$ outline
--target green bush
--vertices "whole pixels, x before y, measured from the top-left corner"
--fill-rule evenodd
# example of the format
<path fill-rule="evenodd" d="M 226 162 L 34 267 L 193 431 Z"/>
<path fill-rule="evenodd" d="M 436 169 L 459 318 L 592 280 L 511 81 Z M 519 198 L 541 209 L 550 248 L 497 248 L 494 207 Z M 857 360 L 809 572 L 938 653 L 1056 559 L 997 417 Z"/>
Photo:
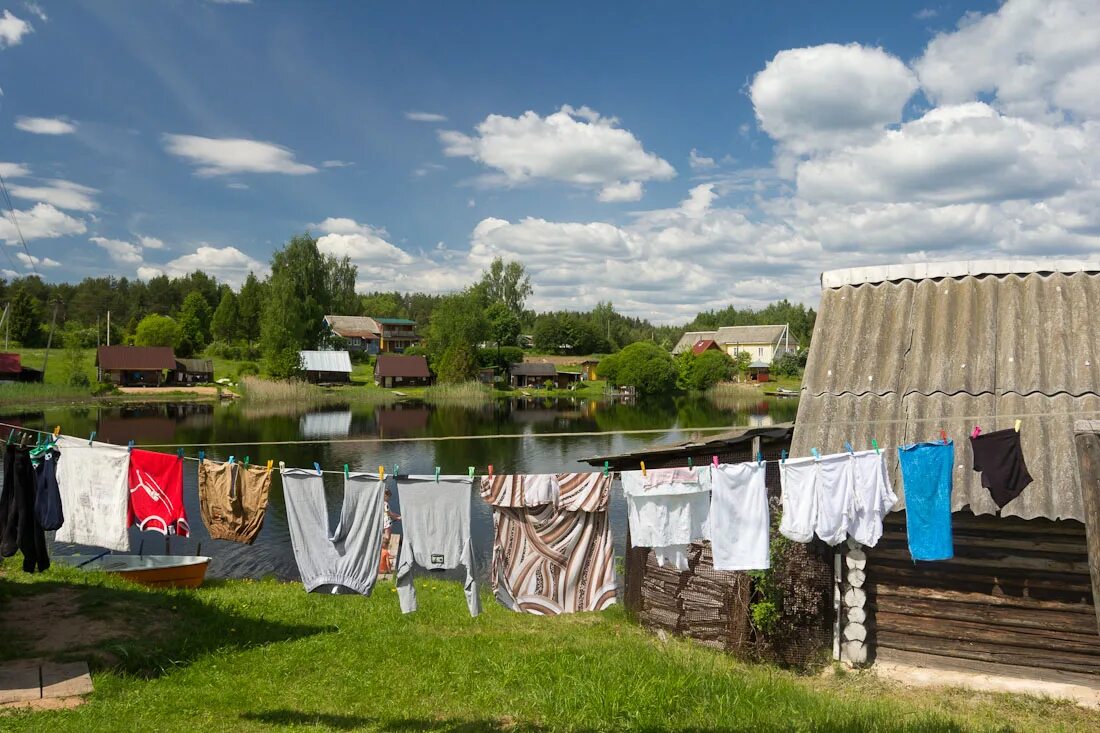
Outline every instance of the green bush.
<path fill-rule="evenodd" d="M 776 357 L 772 362 L 770 371 L 773 375 L 783 377 L 797 377 L 800 372 L 800 359 L 799 355 L 793 352 L 787 352 Z"/>
<path fill-rule="evenodd" d="M 507 370 L 510 365 L 523 362 L 523 350 L 517 347 L 511 346 L 503 346 L 498 349 L 493 347 L 478 350 L 477 359 L 479 366 L 486 367 L 494 367 L 502 372 Z"/>
<path fill-rule="evenodd" d="M 259 365 L 254 362 L 244 362 L 238 366 L 236 373 L 236 377 L 238 381 L 243 377 L 248 376 L 258 376 L 260 373 Z"/>
<path fill-rule="evenodd" d="M 637 342 L 626 347 L 621 351 L 602 360 L 598 368 L 598 374 L 607 379 L 615 386 L 634 386 L 640 394 L 661 394 L 675 391 L 677 381 L 677 370 L 670 353 L 651 342 Z"/>

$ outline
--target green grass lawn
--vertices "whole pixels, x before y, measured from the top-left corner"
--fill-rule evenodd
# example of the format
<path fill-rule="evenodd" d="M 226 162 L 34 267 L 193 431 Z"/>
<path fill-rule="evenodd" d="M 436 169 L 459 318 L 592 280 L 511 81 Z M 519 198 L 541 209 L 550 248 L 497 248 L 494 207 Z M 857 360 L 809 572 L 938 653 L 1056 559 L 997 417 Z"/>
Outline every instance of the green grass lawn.
<path fill-rule="evenodd" d="M 33 636 L 63 623 L 80 627 L 77 640 L 49 657 L 91 660 L 95 690 L 86 704 L 73 710 L 6 713 L 0 719 L 3 731 L 97 731 L 142 730 L 266 731 L 276 729 L 403 731 L 909 731 L 1098 730 L 1100 714 L 1055 701 L 953 691 L 911 691 L 864 673 L 802 677 L 770 667 L 744 664 L 727 655 L 681 640 L 663 641 L 628 621 L 621 609 L 553 618 L 514 614 L 484 595 L 485 612 L 475 619 L 468 616 L 460 584 L 418 577 L 419 611 L 401 616 L 392 583 L 380 582 L 372 598 L 306 594 L 299 584 L 271 581 L 216 581 L 194 591 L 147 590 L 106 576 L 57 567 L 40 576 L 25 575 L 9 559 L 0 582 L 0 624 L 17 605 L 43 608 L 37 628 L 0 628 L 0 659 L 14 659 L 35 653 Z M 68 607 L 68 619 L 56 618 Z"/>

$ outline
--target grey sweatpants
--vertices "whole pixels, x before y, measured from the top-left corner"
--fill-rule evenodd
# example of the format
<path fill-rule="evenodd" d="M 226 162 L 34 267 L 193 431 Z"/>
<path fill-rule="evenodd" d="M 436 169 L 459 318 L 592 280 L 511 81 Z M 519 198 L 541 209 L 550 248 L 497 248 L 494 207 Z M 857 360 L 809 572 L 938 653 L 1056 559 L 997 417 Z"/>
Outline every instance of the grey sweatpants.
<path fill-rule="evenodd" d="M 412 580 L 413 564 L 432 570 L 452 569 L 462 565 L 467 569 L 464 589 L 470 614 L 476 617 L 480 612 L 480 602 L 475 576 L 474 557 L 471 538 L 471 515 L 472 479 L 465 476 L 441 476 L 438 480 L 433 476 L 408 476 L 397 481 L 403 534 L 396 573 L 396 585 L 403 614 L 415 611 L 417 607 L 416 595 Z"/>
<path fill-rule="evenodd" d="M 335 593 L 352 591 L 369 596 L 377 578 L 382 545 L 384 483 L 375 475 L 352 473 L 344 481 L 344 496 L 337 526 L 330 530 L 322 477 L 314 471 L 281 467 L 284 498 L 293 550 L 304 587 L 308 591 Z"/>

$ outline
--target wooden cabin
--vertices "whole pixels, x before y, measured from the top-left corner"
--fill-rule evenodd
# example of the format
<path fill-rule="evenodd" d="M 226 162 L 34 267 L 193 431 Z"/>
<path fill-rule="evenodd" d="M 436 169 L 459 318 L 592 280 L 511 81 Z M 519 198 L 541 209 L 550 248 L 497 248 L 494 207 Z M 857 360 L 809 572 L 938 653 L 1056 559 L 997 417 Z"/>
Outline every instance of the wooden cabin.
<path fill-rule="evenodd" d="M 348 351 L 300 351 L 300 359 L 301 367 L 306 381 L 317 384 L 334 384 L 350 382 L 352 367 Z"/>
<path fill-rule="evenodd" d="M 854 664 L 889 661 L 935 668 L 1100 686 L 1100 639 L 1088 566 L 1100 560 L 1087 546 L 1084 509 L 1073 444 L 1075 415 L 1100 411 L 1100 334 L 1091 317 L 1100 299 L 1100 264 L 1050 261 L 932 263 L 835 271 L 822 274 L 822 299 L 801 392 L 791 455 L 843 452 L 847 441 L 864 450 L 874 438 L 886 453 L 891 480 L 901 502 L 886 519 L 883 539 L 874 547 L 839 545 L 844 573 L 838 644 L 841 657 Z M 939 438 L 942 432 L 954 442 L 952 509 L 954 559 L 940 562 L 913 562 L 906 539 L 905 489 L 898 464 L 897 446 Z M 986 432 L 1013 427 L 1019 417 L 1024 458 L 1033 482 L 999 511 L 974 469 L 968 437 L 976 425 Z"/>
<path fill-rule="evenodd" d="M 377 357 L 375 366 L 374 379 L 375 383 L 381 386 L 389 388 L 397 387 L 426 386 L 431 384 L 432 376 L 426 358 L 419 355 L 410 356 L 381 354 Z"/>
<path fill-rule="evenodd" d="M 543 388 L 548 381 L 557 386 L 557 370 L 554 364 L 546 362 L 522 362 L 509 366 L 509 384 L 515 388 Z"/>
<path fill-rule="evenodd" d="M 96 364 L 99 381 L 115 384 L 119 386 L 136 386 L 159 387 L 166 383 L 166 375 L 176 369 L 176 359 L 172 347 L 152 347 L 113 345 L 97 347 Z"/>

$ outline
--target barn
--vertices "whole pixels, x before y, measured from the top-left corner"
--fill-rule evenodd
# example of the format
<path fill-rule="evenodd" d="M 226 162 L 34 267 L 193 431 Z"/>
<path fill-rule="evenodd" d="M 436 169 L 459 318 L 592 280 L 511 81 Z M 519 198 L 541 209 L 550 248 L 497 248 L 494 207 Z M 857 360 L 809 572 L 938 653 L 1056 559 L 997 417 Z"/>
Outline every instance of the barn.
<path fill-rule="evenodd" d="M 307 382 L 318 384 L 349 383 L 352 371 L 352 367 L 348 351 L 301 351 L 299 355 L 301 368 Z"/>
<path fill-rule="evenodd" d="M 1100 309 L 1100 262 L 1041 261 L 935 263 L 842 270 L 823 273 L 821 303 L 801 392 L 791 455 L 843 452 L 846 442 L 868 449 L 873 439 L 885 450 L 894 488 L 902 501 L 886 519 L 884 536 L 874 549 L 842 544 L 843 604 L 839 628 L 840 654 L 851 663 L 882 662 L 1100 687 L 1100 641 L 1090 580 L 1084 505 L 1074 449 L 1074 423 L 1082 416 L 1100 414 L 1100 332 L 1092 318 Z M 914 562 L 907 551 L 904 494 L 896 447 L 945 436 L 954 441 L 952 512 L 954 559 L 938 562 Z M 976 426 L 986 432 L 1013 427 L 1018 419 L 1024 456 L 1034 482 L 999 511 L 974 469 L 968 438 Z"/>

